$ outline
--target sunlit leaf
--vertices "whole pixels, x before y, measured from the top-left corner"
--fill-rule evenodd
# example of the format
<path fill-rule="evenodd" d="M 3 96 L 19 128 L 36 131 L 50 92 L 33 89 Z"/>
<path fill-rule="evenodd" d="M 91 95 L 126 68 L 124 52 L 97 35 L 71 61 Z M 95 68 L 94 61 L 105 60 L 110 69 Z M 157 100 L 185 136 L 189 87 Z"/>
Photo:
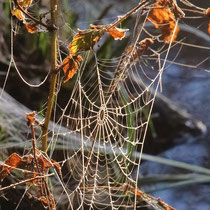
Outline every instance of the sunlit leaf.
<path fill-rule="evenodd" d="M 11 12 L 13 16 L 17 16 L 15 17 L 20 20 L 24 20 L 25 18 L 22 12 L 18 9 L 13 9 Z"/>
<path fill-rule="evenodd" d="M 80 52 L 82 51 L 86 51 L 90 50 L 94 46 L 96 42 L 100 40 L 101 36 L 103 35 L 105 31 L 102 29 L 90 29 L 86 30 L 79 30 L 77 34 L 74 37 L 68 48 L 69 48 L 71 55 L 75 55 L 75 54 Z"/>
<path fill-rule="evenodd" d="M 159 0 L 155 5 L 156 7 L 152 9 L 150 13 L 149 14 L 148 19 L 154 24 L 156 28 L 160 29 L 165 43 L 168 42 L 172 41 L 173 42 L 175 41 L 179 31 L 179 27 L 177 26 L 176 28 L 176 21 L 174 13 L 173 14 L 167 3 L 167 1 L 161 1 Z M 173 35 L 173 39 L 172 37 Z"/>
<path fill-rule="evenodd" d="M 26 28 L 29 33 L 35 33 L 37 30 L 37 23 L 31 24 L 24 23 Z"/>
<path fill-rule="evenodd" d="M 111 25 L 94 25 L 92 24 L 89 26 L 95 29 L 102 29 L 107 32 L 116 40 L 119 40 L 117 39 L 122 40 L 125 36 L 125 35 L 128 30 L 129 29 L 121 29 Z"/>
<path fill-rule="evenodd" d="M 102 35 L 106 32 L 107 32 L 117 40 L 118 39 L 122 40 L 120 39 L 124 38 L 126 31 L 129 31 L 126 29 L 120 29 L 113 26 L 114 27 L 110 27 L 110 25 L 104 25 L 100 26 L 90 25 L 93 29 L 83 30 L 78 30 L 78 32 L 74 37 L 68 48 L 69 48 L 71 56 L 79 53 L 83 51 L 87 51 L 94 47 L 95 43 L 99 41 Z"/>
<path fill-rule="evenodd" d="M 15 8 L 11 11 L 12 15 L 17 17 L 17 19 L 21 20 L 21 21 L 25 19 L 25 17 L 21 10 L 17 7 L 17 5 L 14 6 L 17 8 Z M 31 5 L 32 1 L 33 0 L 17 0 L 18 5 L 21 7 L 23 7 L 27 8 Z"/>
<path fill-rule="evenodd" d="M 63 61 L 62 65 L 64 73 L 64 82 L 66 82 L 73 77 L 77 70 L 79 66 L 79 63 L 82 59 L 82 57 L 78 55 L 73 55 L 75 56 L 70 55 L 66 57 Z"/>
<path fill-rule="evenodd" d="M 32 2 L 32 0 L 17 0 L 17 2 L 20 6 L 25 7 L 29 7 Z"/>
<path fill-rule="evenodd" d="M 128 30 L 129 29 L 122 29 L 115 27 L 111 27 L 108 31 L 108 32 L 115 40 L 119 40 L 117 39 L 122 40 L 125 36 L 125 35 Z"/>

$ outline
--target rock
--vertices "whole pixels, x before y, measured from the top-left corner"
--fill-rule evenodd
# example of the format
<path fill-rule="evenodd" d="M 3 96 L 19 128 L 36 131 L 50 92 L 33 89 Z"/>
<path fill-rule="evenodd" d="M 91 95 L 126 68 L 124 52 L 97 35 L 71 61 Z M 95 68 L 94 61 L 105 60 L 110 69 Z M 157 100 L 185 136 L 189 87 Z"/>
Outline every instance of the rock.
<path fill-rule="evenodd" d="M 164 201 L 178 210 L 195 209 L 207 210 L 210 205 L 210 199 L 209 201 L 210 192 L 210 187 L 201 181 L 195 184 L 193 180 L 194 177 L 187 177 L 183 181 L 192 181 L 188 185 L 180 187 L 176 187 L 172 186 L 168 190 L 167 188 L 164 190 L 164 186 L 169 184 L 170 187 L 170 181 L 162 182 L 152 185 L 151 183 L 147 185 L 142 185 L 143 189 L 150 192 L 153 191 L 152 195 L 155 197 L 161 197 Z M 160 156 L 171 160 L 175 160 L 187 163 L 198 166 L 202 166 L 208 168 L 210 160 L 209 157 L 209 146 L 205 135 L 205 137 L 191 139 L 188 143 L 176 146 L 162 153 Z M 140 170 L 141 176 L 142 178 L 157 177 L 163 177 L 167 175 L 172 177 L 179 174 L 189 174 L 194 176 L 199 175 L 194 172 L 194 175 L 191 171 L 177 168 L 157 163 L 147 161 L 142 163 Z M 177 180 L 172 184 L 176 184 L 182 180 Z M 158 191 L 158 188 L 163 189 Z M 209 182 L 210 180 L 206 181 Z"/>

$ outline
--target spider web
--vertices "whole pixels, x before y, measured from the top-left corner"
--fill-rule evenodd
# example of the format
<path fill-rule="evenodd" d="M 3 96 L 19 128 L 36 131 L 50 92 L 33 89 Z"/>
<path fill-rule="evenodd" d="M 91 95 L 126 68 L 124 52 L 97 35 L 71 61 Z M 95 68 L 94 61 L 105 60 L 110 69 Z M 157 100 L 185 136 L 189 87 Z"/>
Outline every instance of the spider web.
<path fill-rule="evenodd" d="M 208 57 L 200 61 L 193 65 L 181 64 L 176 60 L 180 53 L 185 48 L 193 47 L 205 51 L 210 48 L 186 43 L 184 39 L 171 43 L 165 44 L 160 34 L 157 30 L 152 29 L 151 24 L 146 22 L 148 13 L 142 14 L 140 10 L 135 17 L 135 24 L 130 28 L 131 34 L 127 39 L 127 45 L 123 51 L 121 56 L 109 59 L 99 56 L 99 49 L 95 48 L 89 52 L 83 53 L 83 62 L 78 70 L 75 80 L 71 82 L 75 85 L 69 95 L 69 99 L 65 107 L 59 107 L 59 101 L 56 101 L 56 106 L 55 113 L 60 110 L 62 114 L 59 120 L 54 122 L 49 148 L 51 148 L 51 157 L 57 148 L 63 148 L 65 156 L 61 166 L 68 170 L 61 179 L 58 176 L 59 182 L 54 185 L 59 186 L 56 198 L 57 206 L 63 203 L 67 203 L 69 209 L 117 209 L 121 208 L 134 209 L 150 204 L 151 206 L 156 207 L 148 198 L 139 197 L 138 181 L 142 154 L 145 138 L 149 123 L 156 95 L 159 89 L 162 89 L 162 75 L 165 70 L 170 68 L 171 65 L 183 66 L 193 68 L 201 68 L 202 64 L 208 61 Z M 146 39 L 152 43 L 144 53 L 138 56 L 139 42 Z M 61 82 L 57 86 L 58 93 L 60 89 Z M 173 49 L 173 56 L 169 55 Z"/>
<path fill-rule="evenodd" d="M 112 209 L 117 209 L 121 207 L 134 209 L 143 204 L 141 199 L 139 202 L 137 196 L 138 188 L 137 184 L 142 151 L 146 133 L 152 109 L 157 91 L 161 84 L 161 76 L 163 72 L 171 45 L 166 45 L 161 41 L 158 47 L 159 51 L 151 47 L 148 48 L 145 54 L 138 58 L 134 52 L 138 51 L 138 43 L 146 34 L 151 43 L 158 38 L 146 31 L 145 22 L 147 15 L 146 15 L 140 27 L 135 28 L 133 32 L 136 36 L 130 38 L 129 45 L 124 51 L 120 57 L 110 59 L 106 59 L 98 57 L 97 52 L 93 51 L 84 54 L 84 61 L 79 70 L 77 76 L 70 98 L 62 113 L 61 122 L 70 130 L 63 134 L 68 141 L 71 141 L 72 135 L 80 140 L 79 144 L 75 145 L 71 143 L 65 142 L 65 147 L 72 148 L 68 154 L 65 161 L 68 166 L 69 172 L 66 176 L 66 186 L 68 190 L 69 202 L 69 209 L 75 209 L 85 208 L 90 209 L 96 208 L 101 209 L 109 207 Z M 91 56 L 95 64 L 87 68 L 86 63 Z M 132 155 L 137 151 L 139 152 L 139 156 Z"/>

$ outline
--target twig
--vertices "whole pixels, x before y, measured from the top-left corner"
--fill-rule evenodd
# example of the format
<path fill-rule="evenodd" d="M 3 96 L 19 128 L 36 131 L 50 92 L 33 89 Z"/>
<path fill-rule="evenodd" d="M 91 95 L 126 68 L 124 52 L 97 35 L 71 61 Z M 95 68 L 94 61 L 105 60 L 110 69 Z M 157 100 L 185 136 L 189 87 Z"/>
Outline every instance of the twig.
<path fill-rule="evenodd" d="M 143 1 L 130 11 L 123 16 L 121 17 L 115 22 L 106 29 L 109 30 L 116 26 L 122 22 L 126 19 L 132 14 L 136 13 L 138 10 L 139 9 L 142 7 L 143 7 L 149 4 L 149 1 L 147 0 L 145 0 Z"/>
<path fill-rule="evenodd" d="M 54 173 L 50 173 L 52 174 L 47 174 L 42 176 L 38 176 L 28 179 L 24 180 L 14 184 L 12 184 L 8 186 L 0 188 L 0 191 L 7 190 L 11 188 L 14 188 L 19 185 L 22 184 L 29 182 L 33 182 L 31 181 L 38 179 L 42 179 L 46 177 L 48 177 L 54 175 Z"/>
<path fill-rule="evenodd" d="M 191 7 L 198 10 L 205 11 L 205 9 L 197 6 L 187 0 L 180 0 L 180 2 L 181 2 L 186 5 L 186 6 Z"/>
<path fill-rule="evenodd" d="M 34 127 L 33 123 L 31 124 L 30 124 L 32 135 L 33 142 L 32 140 L 33 151 L 34 159 L 38 172 L 41 174 L 41 173 L 38 163 L 36 156 L 36 152 L 37 154 L 36 149 L 37 151 L 36 139 Z"/>
<path fill-rule="evenodd" d="M 202 15 L 206 15 L 205 10 L 201 11 L 190 9 L 184 8 L 181 10 L 185 11 L 198 14 L 204 16 Z"/>

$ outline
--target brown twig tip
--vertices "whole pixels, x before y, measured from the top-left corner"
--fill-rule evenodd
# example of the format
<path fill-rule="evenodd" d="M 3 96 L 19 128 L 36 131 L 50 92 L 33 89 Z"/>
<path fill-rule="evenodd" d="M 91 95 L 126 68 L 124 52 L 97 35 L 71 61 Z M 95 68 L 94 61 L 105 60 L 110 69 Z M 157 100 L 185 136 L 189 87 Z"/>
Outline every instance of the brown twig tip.
<path fill-rule="evenodd" d="M 35 123 L 40 126 L 42 127 L 43 125 L 40 121 L 35 118 L 36 113 L 34 110 L 34 112 L 26 114 L 26 118 L 28 121 L 27 123 L 29 127 L 30 126 L 34 125 L 34 123 Z"/>
<path fill-rule="evenodd" d="M 26 118 L 28 121 L 28 125 L 30 125 L 31 126 L 34 122 L 35 121 L 35 117 L 34 117 L 36 114 L 35 110 L 34 112 L 26 114 Z"/>

